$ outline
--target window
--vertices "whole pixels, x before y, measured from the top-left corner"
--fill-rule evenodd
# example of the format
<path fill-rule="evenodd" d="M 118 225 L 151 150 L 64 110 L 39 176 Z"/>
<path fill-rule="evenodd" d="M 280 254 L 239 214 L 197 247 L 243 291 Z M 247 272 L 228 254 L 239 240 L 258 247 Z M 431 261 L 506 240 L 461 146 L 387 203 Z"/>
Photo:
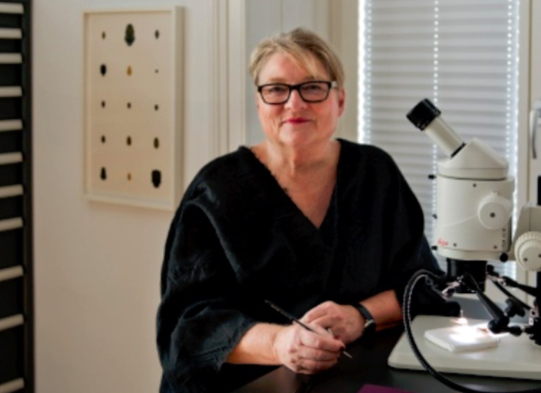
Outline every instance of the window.
<path fill-rule="evenodd" d="M 425 232 L 430 243 L 434 227 L 435 199 L 435 182 L 428 179 L 429 173 L 436 173 L 436 163 L 442 154 L 429 139 L 411 125 L 404 115 L 422 99 L 429 98 L 442 112 L 442 116 L 465 141 L 475 136 L 487 143 L 509 160 L 511 176 L 516 177 L 518 54 L 518 2 L 513 0 L 414 0 L 406 2 L 399 0 L 364 0 L 360 6 L 360 31 L 359 140 L 380 146 L 393 156 L 420 201 L 425 213 Z M 498 268 L 506 275 L 515 277 L 515 264 L 502 264 Z"/>

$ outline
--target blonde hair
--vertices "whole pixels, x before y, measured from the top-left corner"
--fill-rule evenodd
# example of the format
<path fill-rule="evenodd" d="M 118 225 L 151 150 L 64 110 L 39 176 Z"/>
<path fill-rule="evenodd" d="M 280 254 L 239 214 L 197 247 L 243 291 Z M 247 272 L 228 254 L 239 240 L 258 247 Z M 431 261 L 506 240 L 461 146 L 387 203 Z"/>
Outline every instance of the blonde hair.
<path fill-rule="evenodd" d="M 314 60 L 319 61 L 327 71 L 331 79 L 337 82 L 338 88 L 343 88 L 345 76 L 341 61 L 336 54 L 327 43 L 316 34 L 304 28 L 297 28 L 287 33 L 282 33 L 278 35 L 264 39 L 253 50 L 250 58 L 249 67 L 249 71 L 256 86 L 258 85 L 258 81 L 261 70 L 271 56 L 277 53 L 281 53 L 289 55 L 298 66 L 304 67 L 311 72 L 313 76 L 316 76 L 317 65 Z"/>

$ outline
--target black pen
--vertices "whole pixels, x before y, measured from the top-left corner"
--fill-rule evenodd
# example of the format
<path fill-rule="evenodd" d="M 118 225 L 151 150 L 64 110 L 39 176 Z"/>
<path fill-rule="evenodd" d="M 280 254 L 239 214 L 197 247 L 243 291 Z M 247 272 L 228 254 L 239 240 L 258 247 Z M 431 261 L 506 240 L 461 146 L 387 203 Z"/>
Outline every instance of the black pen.
<path fill-rule="evenodd" d="M 305 329 L 312 332 L 319 334 L 320 333 L 316 331 L 296 318 L 279 307 L 270 301 L 269 300 L 265 300 L 266 303 L 271 307 L 280 313 L 291 321 L 298 324 Z M 352 357 L 348 352 L 344 351 L 343 350 L 343 354 L 351 359 Z"/>

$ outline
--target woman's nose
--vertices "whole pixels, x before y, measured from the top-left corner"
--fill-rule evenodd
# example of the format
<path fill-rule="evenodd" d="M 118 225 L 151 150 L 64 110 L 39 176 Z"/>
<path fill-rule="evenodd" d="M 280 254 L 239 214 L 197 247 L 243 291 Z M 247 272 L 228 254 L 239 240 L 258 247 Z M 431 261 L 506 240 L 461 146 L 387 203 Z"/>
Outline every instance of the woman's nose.
<path fill-rule="evenodd" d="M 292 90 L 289 98 L 285 105 L 289 108 L 296 108 L 305 107 L 306 103 L 302 98 L 299 91 L 297 90 Z"/>

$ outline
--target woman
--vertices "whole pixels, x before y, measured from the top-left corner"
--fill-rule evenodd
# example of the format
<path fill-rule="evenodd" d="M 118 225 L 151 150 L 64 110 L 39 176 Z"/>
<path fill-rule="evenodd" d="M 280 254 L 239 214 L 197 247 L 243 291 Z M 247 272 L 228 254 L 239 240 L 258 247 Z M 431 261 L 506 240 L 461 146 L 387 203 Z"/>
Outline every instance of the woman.
<path fill-rule="evenodd" d="M 344 78 L 341 62 L 324 41 L 307 30 L 297 29 L 263 41 L 254 49 L 249 68 L 256 87 L 256 103 L 265 138 L 263 142 L 216 159 L 201 170 L 188 189 L 173 221 L 167 242 L 162 277 L 162 301 L 158 315 L 158 346 L 164 373 L 160 392 L 185 392 L 228 391 L 269 370 L 268 366 L 284 365 L 295 372 L 309 374 L 333 367 L 346 345 L 362 336 L 366 325 L 380 329 L 401 320 L 400 302 L 407 279 L 419 268 L 435 269 L 435 263 L 424 239 L 422 214 L 419 204 L 391 158 L 379 149 L 332 138 L 345 103 Z M 264 300 L 270 300 L 311 327 L 310 331 L 290 322 L 266 304 Z"/>

